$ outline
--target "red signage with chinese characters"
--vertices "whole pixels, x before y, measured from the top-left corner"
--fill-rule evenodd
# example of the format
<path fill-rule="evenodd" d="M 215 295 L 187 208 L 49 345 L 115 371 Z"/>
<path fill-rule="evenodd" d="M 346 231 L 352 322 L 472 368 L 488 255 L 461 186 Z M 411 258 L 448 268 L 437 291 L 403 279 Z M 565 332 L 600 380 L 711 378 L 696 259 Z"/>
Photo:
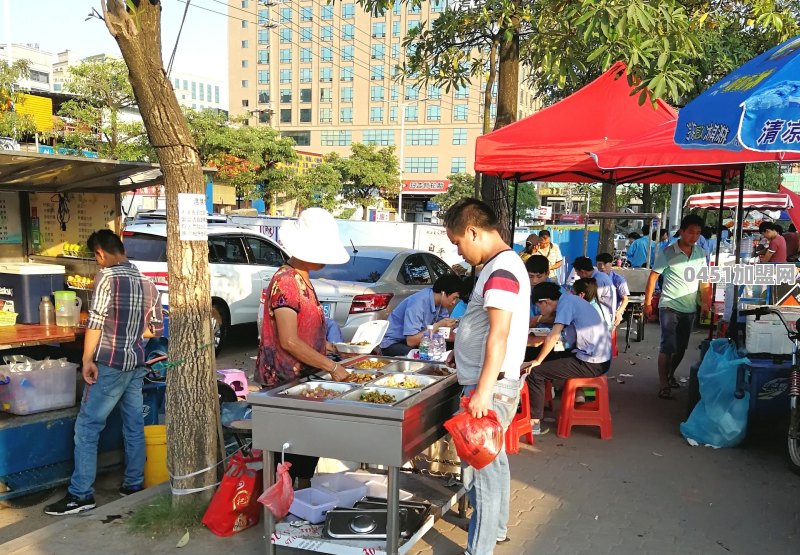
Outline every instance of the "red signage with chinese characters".
<path fill-rule="evenodd" d="M 436 194 L 447 192 L 450 184 L 449 180 L 403 180 L 402 187 L 402 193 Z"/>

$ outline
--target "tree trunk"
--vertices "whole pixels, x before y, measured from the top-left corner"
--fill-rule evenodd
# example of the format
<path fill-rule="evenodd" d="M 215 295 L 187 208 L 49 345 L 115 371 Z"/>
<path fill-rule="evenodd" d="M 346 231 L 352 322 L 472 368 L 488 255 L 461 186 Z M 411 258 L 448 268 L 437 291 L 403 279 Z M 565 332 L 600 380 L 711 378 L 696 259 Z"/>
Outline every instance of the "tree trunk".
<path fill-rule="evenodd" d="M 646 213 L 653 213 L 653 197 L 650 183 L 642 183 L 642 199 L 643 206 L 642 210 Z"/>
<path fill-rule="evenodd" d="M 211 312 L 207 241 L 180 241 L 179 236 L 178 198 L 181 193 L 204 194 L 204 186 L 200 158 L 177 100 L 163 68 L 160 29 L 160 3 L 140 2 L 135 14 L 127 13 L 123 0 L 104 0 L 102 6 L 107 27 L 116 40 L 129 70 L 131 84 L 151 143 L 155 148 L 164 178 L 167 206 L 168 261 L 170 316 L 169 359 L 170 369 L 167 375 L 166 417 L 169 472 L 174 476 L 196 475 L 190 478 L 172 480 L 173 489 L 206 488 L 199 495 L 210 499 L 217 479 L 219 410 L 214 369 L 214 345 L 210 326 Z M 187 502 L 195 496 L 173 495 L 173 503 Z"/>
<path fill-rule="evenodd" d="M 512 238 L 510 235 L 510 211 L 508 207 L 509 195 L 509 188 L 506 182 L 492 175 L 482 175 L 482 199 L 491 206 L 497 217 L 498 221 L 499 232 L 505 241 L 510 245 L 512 244 Z"/>
<path fill-rule="evenodd" d="M 362 210 L 362 217 L 363 221 L 368 221 L 368 205 L 366 204 L 361 204 Z"/>
<path fill-rule="evenodd" d="M 491 130 L 491 109 L 493 94 L 493 89 L 497 74 L 497 56 L 499 47 L 499 43 L 496 38 L 492 44 L 490 50 L 489 71 L 484 91 L 484 105 L 482 135 L 488 134 Z M 474 197 L 479 199 L 482 198 L 482 175 L 476 171 L 474 182 Z"/>
<path fill-rule="evenodd" d="M 616 224 L 614 220 L 604 219 L 600 221 L 600 239 L 598 252 L 604 252 L 613 253 L 613 240 Z M 605 182 L 602 184 L 600 212 L 617 212 L 616 205 L 616 184 Z"/>

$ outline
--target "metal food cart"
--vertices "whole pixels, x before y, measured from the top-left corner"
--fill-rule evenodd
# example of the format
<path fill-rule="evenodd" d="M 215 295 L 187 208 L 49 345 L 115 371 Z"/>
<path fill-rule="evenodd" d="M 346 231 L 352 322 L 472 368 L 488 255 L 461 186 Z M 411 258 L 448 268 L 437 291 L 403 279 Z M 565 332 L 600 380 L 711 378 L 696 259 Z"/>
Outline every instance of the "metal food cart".
<path fill-rule="evenodd" d="M 407 390 L 386 388 L 381 390 L 398 396 L 394 404 L 379 405 L 358 400 L 360 393 L 380 389 L 374 382 L 354 385 L 351 390 L 324 400 L 307 399 L 290 393 L 303 385 L 297 381 L 266 392 L 251 393 L 247 398 L 253 409 L 253 446 L 264 451 L 264 480 L 266 489 L 274 483 L 274 452 L 280 452 L 287 443 L 286 452 L 304 455 L 330 457 L 388 467 L 386 554 L 399 554 L 400 542 L 399 491 L 400 468 L 446 433 L 442 424 L 457 411 L 461 389 L 453 373 L 433 379 L 431 384 L 415 390 Z M 424 375 L 442 367 L 429 363 L 379 357 L 388 364 L 380 371 L 389 374 L 400 369 L 407 375 Z M 275 523 L 271 512 L 265 511 L 265 536 L 267 554 L 275 554 L 273 538 Z M 366 356 L 345 361 L 345 367 L 351 367 Z"/>

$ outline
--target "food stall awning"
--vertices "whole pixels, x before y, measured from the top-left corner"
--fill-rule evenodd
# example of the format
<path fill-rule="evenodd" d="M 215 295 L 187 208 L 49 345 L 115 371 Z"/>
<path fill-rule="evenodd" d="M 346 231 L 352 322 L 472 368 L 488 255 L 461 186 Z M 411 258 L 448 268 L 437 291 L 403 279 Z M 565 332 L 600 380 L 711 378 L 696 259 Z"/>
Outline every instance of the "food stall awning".
<path fill-rule="evenodd" d="M 769 210 L 786 210 L 794 207 L 792 200 L 788 194 L 761 191 L 745 190 L 743 194 L 743 206 L 748 209 Z M 711 192 L 692 195 L 685 201 L 685 208 L 720 209 L 720 192 Z M 723 202 L 723 208 L 736 209 L 739 201 L 739 189 L 729 189 L 725 191 Z"/>
<path fill-rule="evenodd" d="M 93 159 L 75 156 L 53 155 L 19 151 L 0 151 L 0 191 L 43 192 L 63 193 L 68 192 L 102 192 L 119 193 L 162 184 L 163 178 L 158 164 L 111 160 L 107 159 Z M 204 168 L 204 173 L 214 172 L 214 168 Z"/>

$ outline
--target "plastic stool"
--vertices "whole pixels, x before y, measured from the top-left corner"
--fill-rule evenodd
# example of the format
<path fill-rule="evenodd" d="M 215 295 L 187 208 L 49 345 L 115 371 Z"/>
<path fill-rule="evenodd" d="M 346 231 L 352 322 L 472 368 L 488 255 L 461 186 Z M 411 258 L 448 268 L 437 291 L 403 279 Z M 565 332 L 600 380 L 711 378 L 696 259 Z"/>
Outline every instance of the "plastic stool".
<path fill-rule="evenodd" d="M 223 369 L 218 371 L 217 369 L 218 379 L 228 385 L 233 389 L 237 396 L 245 397 L 248 392 L 248 381 L 244 371 L 237 369 Z"/>
<path fill-rule="evenodd" d="M 545 380 L 545 387 L 544 406 L 551 411 L 555 410 L 554 409 L 554 396 L 553 385 L 551 380 Z"/>
<path fill-rule="evenodd" d="M 520 409 L 514 417 L 505 434 L 505 449 L 508 454 L 515 454 L 519 452 L 519 437 L 524 435 L 523 440 L 532 445 L 534 444 L 534 439 L 530 418 L 530 402 L 527 382 L 524 381 L 520 396 Z"/>
<path fill-rule="evenodd" d="M 600 426 L 600 436 L 603 440 L 612 438 L 612 429 L 608 395 L 608 383 L 605 375 L 593 378 L 571 378 L 566 380 L 562 396 L 561 405 L 557 425 L 557 437 L 565 438 L 570 436 L 572 426 L 579 425 Z M 575 396 L 577 388 L 593 388 L 596 392 L 596 400 L 575 406 Z"/>
<path fill-rule="evenodd" d="M 612 358 L 616 358 L 619 354 L 617 344 L 617 329 L 615 326 L 611 333 Z"/>

